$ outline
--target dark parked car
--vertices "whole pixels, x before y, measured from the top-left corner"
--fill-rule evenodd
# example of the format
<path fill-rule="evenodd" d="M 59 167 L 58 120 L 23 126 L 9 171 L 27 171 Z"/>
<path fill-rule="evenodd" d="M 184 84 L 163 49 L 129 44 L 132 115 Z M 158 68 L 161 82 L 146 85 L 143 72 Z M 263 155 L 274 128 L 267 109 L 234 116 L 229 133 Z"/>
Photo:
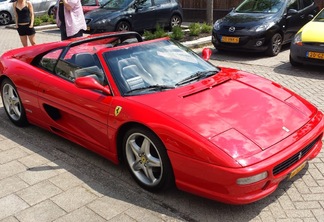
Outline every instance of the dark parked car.
<path fill-rule="evenodd" d="M 295 33 L 315 15 L 317 14 L 319 10 L 313 0 L 245 0 L 235 9 L 223 18 L 216 21 L 213 28 L 212 41 L 216 49 L 223 50 L 233 50 L 254 51 L 261 52 L 265 51 L 268 55 L 273 56 L 277 55 L 280 51 L 283 44 L 290 43 Z"/>
<path fill-rule="evenodd" d="M 113 31 L 118 31 L 129 30 L 140 31 L 154 29 L 158 24 L 162 27 L 166 27 L 181 26 L 183 15 L 182 9 L 178 0 L 110 0 L 98 9 L 92 11 L 85 14 L 85 17 L 88 29 L 87 33 L 95 33 Z"/>

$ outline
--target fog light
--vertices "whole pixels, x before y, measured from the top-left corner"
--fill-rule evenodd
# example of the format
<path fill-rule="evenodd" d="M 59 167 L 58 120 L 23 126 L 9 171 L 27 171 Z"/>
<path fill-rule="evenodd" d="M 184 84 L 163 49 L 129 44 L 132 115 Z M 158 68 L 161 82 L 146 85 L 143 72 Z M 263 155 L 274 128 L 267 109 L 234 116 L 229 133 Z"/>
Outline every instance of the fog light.
<path fill-rule="evenodd" d="M 258 40 L 255 45 L 258 47 L 262 45 L 264 43 L 260 40 Z"/>
<path fill-rule="evenodd" d="M 268 174 L 267 172 L 264 172 L 253 176 L 244 178 L 240 178 L 237 180 L 237 184 L 241 185 L 245 185 L 257 182 L 262 180 L 266 178 L 267 178 Z"/>

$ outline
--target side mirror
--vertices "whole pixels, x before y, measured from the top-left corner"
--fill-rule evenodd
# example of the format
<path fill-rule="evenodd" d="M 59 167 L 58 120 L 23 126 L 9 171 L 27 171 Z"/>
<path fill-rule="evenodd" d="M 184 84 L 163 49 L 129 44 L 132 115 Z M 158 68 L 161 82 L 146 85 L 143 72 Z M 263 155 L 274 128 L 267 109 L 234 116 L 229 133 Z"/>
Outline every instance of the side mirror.
<path fill-rule="evenodd" d="M 76 78 L 74 83 L 78 88 L 85 89 L 95 90 L 99 90 L 107 94 L 107 95 L 111 95 L 111 92 L 109 88 L 102 85 L 96 80 L 93 77 L 89 76 L 83 76 L 85 77 L 80 77 Z"/>
<path fill-rule="evenodd" d="M 208 61 L 210 58 L 212 54 L 212 50 L 209 48 L 203 48 L 202 53 L 202 58 L 206 61 Z"/>
<path fill-rule="evenodd" d="M 306 17 L 310 20 L 309 21 L 313 19 L 314 17 L 314 15 L 310 14 Z"/>

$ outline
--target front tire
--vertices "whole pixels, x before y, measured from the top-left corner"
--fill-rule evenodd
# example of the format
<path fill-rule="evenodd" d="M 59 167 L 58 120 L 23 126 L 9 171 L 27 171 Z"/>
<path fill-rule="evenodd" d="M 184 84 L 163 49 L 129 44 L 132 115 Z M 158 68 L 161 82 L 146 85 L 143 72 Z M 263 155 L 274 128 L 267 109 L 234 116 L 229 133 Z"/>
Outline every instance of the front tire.
<path fill-rule="evenodd" d="M 301 63 L 297 62 L 293 59 L 291 55 L 289 57 L 290 64 L 295 67 L 298 67 L 302 65 Z"/>
<path fill-rule="evenodd" d="M 283 40 L 281 35 L 278 33 L 277 33 L 273 35 L 269 43 L 268 48 L 266 52 L 266 54 L 270 56 L 274 56 L 278 55 L 281 50 Z"/>
<path fill-rule="evenodd" d="M 160 191 L 164 190 L 168 188 L 172 185 L 174 180 L 173 173 L 170 161 L 167 155 L 166 149 L 162 142 L 154 133 L 147 129 L 142 127 L 135 127 L 129 130 L 128 130 L 124 137 L 123 142 L 123 149 L 124 159 L 126 163 L 128 169 L 135 181 L 143 188 L 149 191 L 154 192 Z"/>
<path fill-rule="evenodd" d="M 51 16 L 55 16 L 55 13 L 56 11 L 54 6 L 50 7 L 50 9 L 48 11 L 48 15 Z"/>
<path fill-rule="evenodd" d="M 28 122 L 26 116 L 25 110 L 22 103 L 16 88 L 12 81 L 8 79 L 4 79 L 1 85 L 1 96 L 3 105 L 6 113 L 9 118 L 15 125 L 20 126 L 24 126 L 28 125 Z"/>

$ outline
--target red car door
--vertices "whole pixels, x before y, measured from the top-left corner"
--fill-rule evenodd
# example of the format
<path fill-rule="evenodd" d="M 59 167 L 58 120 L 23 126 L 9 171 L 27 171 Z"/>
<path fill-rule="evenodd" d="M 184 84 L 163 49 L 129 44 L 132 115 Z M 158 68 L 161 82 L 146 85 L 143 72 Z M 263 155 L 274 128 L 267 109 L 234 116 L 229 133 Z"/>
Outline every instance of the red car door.
<path fill-rule="evenodd" d="M 110 104 L 112 100 L 112 96 L 106 95 L 104 93 L 85 89 L 78 88 L 74 83 L 74 79 L 70 78 L 69 75 L 73 75 L 73 68 L 70 63 L 60 60 L 57 66 L 58 67 L 57 75 L 54 74 L 42 79 L 39 86 L 39 103 L 43 110 L 47 115 L 50 126 L 55 132 L 63 136 L 89 148 L 95 151 L 103 152 L 103 149 L 107 149 L 108 145 L 108 115 L 110 108 Z"/>

